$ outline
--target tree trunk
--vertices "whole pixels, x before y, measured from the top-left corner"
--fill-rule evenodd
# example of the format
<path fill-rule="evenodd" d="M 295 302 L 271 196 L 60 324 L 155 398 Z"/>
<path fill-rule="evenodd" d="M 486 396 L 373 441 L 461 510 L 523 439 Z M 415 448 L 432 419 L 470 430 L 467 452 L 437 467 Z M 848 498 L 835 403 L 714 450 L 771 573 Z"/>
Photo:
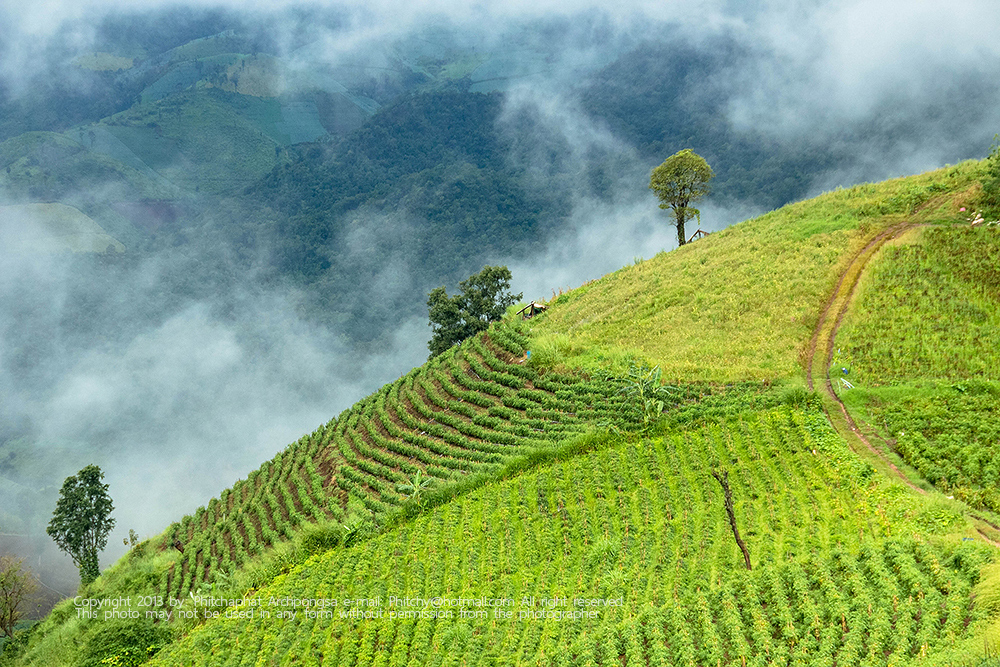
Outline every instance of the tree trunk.
<path fill-rule="evenodd" d="M 736 541 L 742 552 L 745 560 L 745 566 L 748 571 L 752 569 L 749 552 L 739 533 L 736 522 L 731 491 L 728 482 L 728 471 L 724 471 L 721 477 L 717 471 L 713 471 L 713 475 L 723 488 L 724 494 L 724 502 L 729 521 Z"/>
<path fill-rule="evenodd" d="M 682 246 L 686 243 L 685 232 L 685 214 L 686 212 L 684 207 L 680 207 L 674 210 L 676 219 L 675 225 L 677 229 L 678 239 L 678 245 Z"/>

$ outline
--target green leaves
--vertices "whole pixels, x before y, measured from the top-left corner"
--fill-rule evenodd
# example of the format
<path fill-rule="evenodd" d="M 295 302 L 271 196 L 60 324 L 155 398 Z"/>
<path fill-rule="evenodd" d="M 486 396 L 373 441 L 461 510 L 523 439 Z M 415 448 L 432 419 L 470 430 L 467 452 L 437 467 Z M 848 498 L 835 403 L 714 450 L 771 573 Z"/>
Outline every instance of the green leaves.
<path fill-rule="evenodd" d="M 678 234 L 679 245 L 685 245 L 684 225 L 687 220 L 696 217 L 700 218 L 700 211 L 690 205 L 709 193 L 710 189 L 708 182 L 715 174 L 706 161 L 690 149 L 684 149 L 667 158 L 663 163 L 652 171 L 649 185 L 660 201 L 660 208 L 673 210 Z"/>
<path fill-rule="evenodd" d="M 37 587 L 36 581 L 34 576 L 21 559 L 6 555 L 0 555 L 0 631 L 10 639 L 14 639 L 14 629 L 20 619 L 23 608 L 27 606 L 28 597 L 32 594 Z"/>
<path fill-rule="evenodd" d="M 511 271 L 505 266 L 485 266 L 482 271 L 460 283 L 460 294 L 449 297 L 444 287 L 438 287 L 431 291 L 428 298 L 429 318 L 433 334 L 428 346 L 433 357 L 481 331 L 486 330 L 490 322 L 501 320 L 509 306 L 517 302 L 523 297 L 523 292 L 516 295 L 510 294 Z"/>
<path fill-rule="evenodd" d="M 980 202 L 983 207 L 983 216 L 994 221 L 1000 214 L 1000 135 L 995 135 L 986 164 L 986 173 L 982 181 L 982 192 L 980 196 Z"/>
<path fill-rule="evenodd" d="M 418 470 L 407 483 L 396 485 L 397 491 L 406 494 L 409 499 L 421 504 L 423 491 L 431 485 L 432 479 L 423 477 L 422 471 Z"/>
<path fill-rule="evenodd" d="M 114 508 L 108 492 L 108 485 L 100 483 L 104 475 L 98 466 L 88 465 L 75 476 L 70 476 L 65 480 L 47 532 L 61 549 L 67 552 L 80 570 L 82 584 L 89 584 L 100 574 L 98 553 L 106 547 L 108 534 L 115 525 L 115 520 L 109 517 Z"/>
<path fill-rule="evenodd" d="M 670 388 L 661 384 L 661 369 L 657 366 L 651 369 L 632 365 L 625 381 L 626 385 L 622 391 L 624 395 L 637 398 L 642 411 L 644 425 L 648 426 L 658 418 L 665 408 L 666 401 L 673 393 Z"/>

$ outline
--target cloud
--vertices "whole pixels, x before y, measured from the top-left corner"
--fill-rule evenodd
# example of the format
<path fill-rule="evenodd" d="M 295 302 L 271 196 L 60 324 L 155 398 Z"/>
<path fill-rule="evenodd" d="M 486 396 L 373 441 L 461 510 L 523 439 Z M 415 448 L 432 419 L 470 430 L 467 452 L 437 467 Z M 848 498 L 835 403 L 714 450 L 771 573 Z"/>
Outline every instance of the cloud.
<path fill-rule="evenodd" d="M 359 399 L 426 359 L 426 321 L 402 320 L 384 344 L 365 353 L 347 347 L 335 331 L 301 318 L 294 294 L 280 285 L 265 285 L 252 270 L 238 271 L 226 292 L 187 295 L 163 293 L 186 267 L 219 263 L 224 253 L 187 247 L 184 260 L 169 250 L 121 264 L 111 273 L 96 260 L 64 253 L 18 252 L 0 242 L 0 393 L 0 442 L 12 438 L 0 453 L 0 464 L 10 464 L 19 436 L 31 440 L 35 465 L 22 458 L 18 471 L 35 477 L 0 484 L 0 504 L 18 505 L 21 485 L 28 482 L 49 488 L 32 492 L 34 522 L 25 528 L 34 534 L 43 532 L 47 506 L 53 506 L 60 481 L 90 462 L 103 467 L 116 507 L 117 526 L 104 561 L 121 555 L 120 539 L 131 527 L 144 536 L 158 533 L 169 523 L 203 504 L 304 434 L 325 423 Z M 0 228 L 1 241 L 28 222 L 5 211 Z M 388 291 L 406 278 L 385 273 L 375 284 Z M 92 304 L 101 311 L 81 317 L 80 304 Z"/>
<path fill-rule="evenodd" d="M 647 188 L 649 168 L 628 145 L 578 106 L 579 85 L 585 76 L 631 48 L 675 36 L 707 49 L 720 37 L 745 46 L 747 55 L 706 84 L 725 96 L 729 119 L 738 129 L 823 147 L 840 143 L 854 153 L 854 164 L 821 176 L 816 189 L 924 169 L 961 158 L 1000 127 L 995 95 L 1000 67 L 1000 45 L 992 35 L 998 12 L 993 1 L 955 1 L 946 11 L 930 0 L 896 2 L 758 0 L 652 1 L 515 0 L 468 3 L 438 0 L 317 3 L 227 0 L 194 3 L 154 0 L 137 5 L 123 0 L 43 0 L 0 7 L 0 78 L 15 95 L 55 81 L 70 88 L 90 85 L 71 63 L 78 55 L 102 47 L 102 27 L 133 15 L 191 22 L 202 12 L 222 11 L 275 43 L 292 74 L 358 63 L 371 71 L 393 66 L 393 49 L 422 44 L 429 52 L 452 45 L 482 53 L 507 49 L 532 66 L 530 78 L 494 84 L 508 91 L 501 126 L 516 142 L 509 159 L 536 178 L 535 188 L 561 187 L 573 203 L 568 225 L 533 255 L 494 258 L 512 267 L 515 290 L 540 299 L 676 245 L 675 234 Z M 264 284 L 252 270 L 233 270 L 232 291 L 208 295 L 196 285 L 185 294 L 161 294 L 171 275 L 227 259 L 228 250 L 160 252 L 114 274 L 115 282 L 101 282 L 61 256 L 12 253 L 0 237 L 0 427 L 27 432 L 53 447 L 92 447 L 100 456 L 119 507 L 120 529 L 151 533 L 201 504 L 289 443 L 426 357 L 427 323 L 422 317 L 401 322 L 384 349 L 359 358 L 334 332 L 308 323 L 296 310 L 295 297 L 282 285 Z M 405 253 L 421 222 L 362 209 L 338 261 L 359 263 L 379 252 L 387 258 L 362 291 L 379 299 L 371 308 L 393 309 L 393 295 L 415 278 Z M 755 212 L 722 208 L 702 205 L 704 229 L 716 230 Z M 115 321 L 82 332 L 73 318 L 90 303 Z M 589 165 L 608 164 L 604 196 L 591 193 Z"/>

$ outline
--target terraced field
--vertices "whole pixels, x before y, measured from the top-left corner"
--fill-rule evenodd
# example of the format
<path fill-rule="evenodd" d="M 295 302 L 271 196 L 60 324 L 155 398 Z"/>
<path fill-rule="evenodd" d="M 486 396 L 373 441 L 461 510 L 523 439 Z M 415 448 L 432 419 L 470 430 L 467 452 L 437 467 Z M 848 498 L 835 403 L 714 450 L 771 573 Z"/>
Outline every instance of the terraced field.
<path fill-rule="evenodd" d="M 248 477 L 166 530 L 158 548 L 180 550 L 181 558 L 163 574 L 158 591 L 165 598 L 179 598 L 216 579 L 217 572 L 230 573 L 261 554 L 264 549 L 292 538 L 302 524 L 332 521 L 349 523 L 368 518 L 381 524 L 426 493 L 447 492 L 450 486 L 478 474 L 496 474 L 517 458 L 555 448 L 566 439 L 592 429 L 600 421 L 628 425 L 642 421 L 636 406 L 621 394 L 619 385 L 549 372 L 541 374 L 523 364 L 525 337 L 510 325 L 495 325 L 486 336 L 474 338 L 382 388 L 310 435 L 300 439 Z"/>
<path fill-rule="evenodd" d="M 556 299 L 547 313 L 525 325 L 502 324 L 410 372 L 312 433 L 155 540 L 137 547 L 84 591 L 101 602 L 129 595 L 128 620 L 87 621 L 65 600 L 34 631 L 17 665 L 85 664 L 220 665 L 582 665 L 674 665 L 977 666 L 1000 638 L 1000 565 L 985 483 L 995 478 L 996 351 L 984 344 L 996 290 L 993 255 L 956 265 L 955 255 L 975 255 L 977 238 L 944 237 L 937 260 L 923 248 L 876 253 L 877 242 L 912 224 L 952 223 L 969 196 L 974 164 L 832 194 L 770 214 L 624 270 Z M 826 370 L 826 344 L 854 355 L 844 363 L 856 388 L 841 394 L 862 429 L 873 423 L 921 472 L 981 511 L 882 474 L 878 460 L 834 430 L 817 397 L 793 382 L 821 332 L 825 341 L 809 372 Z M 652 401 L 625 377 L 638 357 L 660 362 L 663 376 L 676 379 L 665 419 L 643 410 Z M 934 374 L 950 354 L 965 364 L 957 376 Z M 733 499 L 731 519 L 716 472 L 727 471 Z M 890 378 L 907 361 L 928 354 L 933 362 Z M 766 248 L 767 269 L 745 260 L 753 248 Z M 905 266 L 878 270 L 887 253 L 897 251 Z M 935 292 L 941 285 L 968 297 L 965 304 Z M 734 538 L 735 526 L 748 546 L 751 570 Z M 565 365 L 589 370 L 593 376 L 552 371 Z M 700 379 L 726 383 L 724 388 L 680 383 Z M 919 279 L 924 298 L 914 299 L 912 283 Z"/>
<path fill-rule="evenodd" d="M 984 543 L 953 541 L 946 547 L 906 537 L 926 528 L 929 511 L 924 501 L 881 479 L 850 452 L 819 413 L 780 409 L 667 433 L 650 441 L 634 438 L 478 489 L 459 503 L 449 503 L 372 540 L 311 559 L 246 600 L 240 611 L 253 610 L 257 618 L 218 618 L 157 655 L 152 665 L 292 664 L 299 665 L 534 664 L 540 665 L 895 664 L 952 646 L 971 636 L 987 613 L 973 605 L 971 591 L 991 553 Z M 718 466 L 729 469 L 739 525 L 751 550 L 754 571 L 747 573 L 723 509 L 722 492 L 710 475 Z M 311 604 L 311 615 L 288 600 L 379 600 L 355 606 Z M 497 617 L 496 606 L 481 606 L 474 601 L 501 599 L 512 617 Z M 608 606 L 578 606 L 573 599 L 608 600 Z M 444 601 L 414 605 L 389 602 L 393 598 Z M 293 619 L 275 617 L 285 609 L 298 610 Z M 565 615 L 589 610 L 598 612 L 584 619 Z"/>

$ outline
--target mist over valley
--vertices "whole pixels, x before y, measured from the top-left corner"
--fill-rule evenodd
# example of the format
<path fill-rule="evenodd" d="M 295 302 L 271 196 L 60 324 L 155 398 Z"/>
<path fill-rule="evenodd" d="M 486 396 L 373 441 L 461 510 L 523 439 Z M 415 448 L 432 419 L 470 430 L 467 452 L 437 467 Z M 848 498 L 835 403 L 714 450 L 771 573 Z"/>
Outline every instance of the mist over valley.
<path fill-rule="evenodd" d="M 385 4 L 154 3 L 142 12 L 96 1 L 1 9 L 0 66 L 0 550 L 25 554 L 49 587 L 68 595 L 76 584 L 76 571 L 44 533 L 62 480 L 91 462 L 105 470 L 118 522 L 102 562 L 118 559 L 130 528 L 147 537 L 198 507 L 282 449 L 427 358 L 427 292 L 456 283 L 488 264 L 511 266 L 514 291 L 539 300 L 677 244 L 648 187 L 650 170 L 675 151 L 690 147 L 706 158 L 717 174 L 699 224 L 708 232 L 833 188 L 926 170 L 984 155 L 998 126 L 998 49 L 977 16 L 996 16 L 991 2 L 961 2 L 945 17 L 918 1 L 901 16 L 895 3 L 691 3 L 623 4 L 503 3 L 466 8 L 433 1 L 406 10 Z"/>

